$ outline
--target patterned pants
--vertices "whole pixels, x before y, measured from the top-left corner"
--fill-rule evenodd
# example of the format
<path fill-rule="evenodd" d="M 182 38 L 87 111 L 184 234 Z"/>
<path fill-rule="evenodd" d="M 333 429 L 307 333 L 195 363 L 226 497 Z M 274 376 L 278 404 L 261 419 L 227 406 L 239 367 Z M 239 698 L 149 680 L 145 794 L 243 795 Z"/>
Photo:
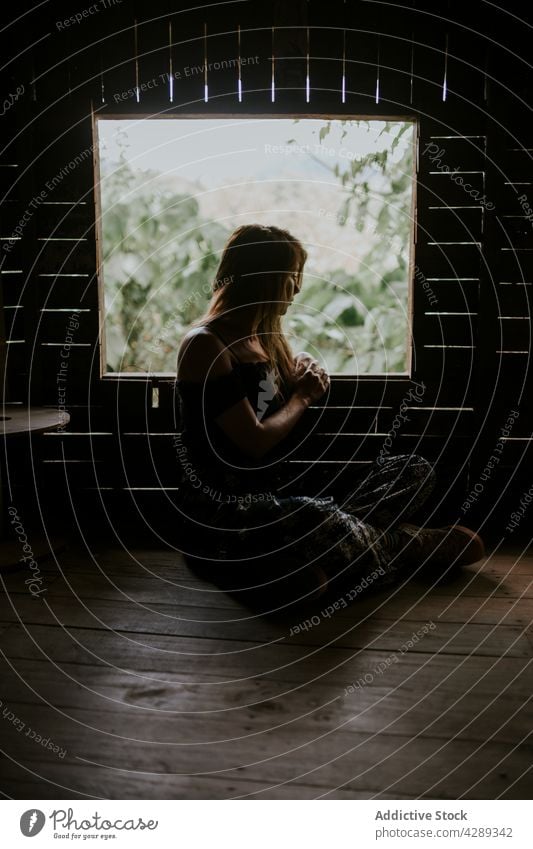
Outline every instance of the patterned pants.
<path fill-rule="evenodd" d="M 408 567 L 400 555 L 407 538 L 395 526 L 409 518 L 421 508 L 434 488 L 436 476 L 430 463 L 419 455 L 394 455 L 366 467 L 354 483 L 348 495 L 341 501 L 330 495 L 319 497 L 273 494 L 270 499 L 238 504 L 205 505 L 204 509 L 193 508 L 197 528 L 203 524 L 203 533 L 192 534 L 196 541 L 192 554 L 214 560 L 245 564 L 247 570 L 254 572 L 254 560 L 258 571 L 264 571 L 265 563 L 290 564 L 292 568 L 307 568 L 318 563 L 331 582 L 353 584 L 372 575 L 371 586 L 375 590 L 395 584 Z"/>

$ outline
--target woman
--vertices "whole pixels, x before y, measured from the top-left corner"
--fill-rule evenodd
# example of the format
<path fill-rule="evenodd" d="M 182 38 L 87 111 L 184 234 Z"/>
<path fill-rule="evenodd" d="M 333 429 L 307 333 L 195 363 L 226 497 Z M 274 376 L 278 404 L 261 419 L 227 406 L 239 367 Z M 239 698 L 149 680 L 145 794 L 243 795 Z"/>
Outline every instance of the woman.
<path fill-rule="evenodd" d="M 307 254 L 302 244 L 284 229 L 253 224 L 238 227 L 225 245 L 207 312 L 184 337 L 179 350 L 176 389 L 181 422 L 177 425 L 176 448 L 182 472 L 178 505 L 187 525 L 186 556 L 241 564 L 250 579 L 264 589 L 275 584 L 281 599 L 291 580 L 291 592 L 303 600 L 322 595 L 333 580 L 380 589 L 424 567 L 440 573 L 451 565 L 474 562 L 483 555 L 483 543 L 473 531 L 460 527 L 424 530 L 401 521 L 419 510 L 434 486 L 435 472 L 421 456 L 396 455 L 374 464 L 354 481 L 347 498 L 333 497 L 329 485 L 314 495 L 295 476 L 286 460 L 294 443 L 295 427 L 309 406 L 324 398 L 331 382 L 325 369 L 305 351 L 294 357 L 281 329 L 281 318 L 300 289 Z"/>

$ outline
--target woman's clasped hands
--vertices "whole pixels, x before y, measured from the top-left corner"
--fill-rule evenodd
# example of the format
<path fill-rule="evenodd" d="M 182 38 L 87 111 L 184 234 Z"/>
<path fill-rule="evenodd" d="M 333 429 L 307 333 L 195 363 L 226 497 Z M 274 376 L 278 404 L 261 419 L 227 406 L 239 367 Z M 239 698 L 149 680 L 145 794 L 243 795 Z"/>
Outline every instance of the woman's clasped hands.
<path fill-rule="evenodd" d="M 329 388 L 330 384 L 330 378 L 328 372 L 309 353 L 304 351 L 296 355 L 294 359 L 295 367 L 294 371 L 295 381 L 295 393 L 306 398 L 311 402 L 316 401 L 322 397 Z"/>

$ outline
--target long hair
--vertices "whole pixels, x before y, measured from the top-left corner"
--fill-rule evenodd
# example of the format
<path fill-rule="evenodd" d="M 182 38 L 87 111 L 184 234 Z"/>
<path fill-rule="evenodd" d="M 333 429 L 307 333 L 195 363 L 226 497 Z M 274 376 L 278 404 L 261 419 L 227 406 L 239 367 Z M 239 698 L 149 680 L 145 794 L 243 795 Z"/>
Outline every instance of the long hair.
<path fill-rule="evenodd" d="M 274 382 L 281 397 L 286 398 L 294 383 L 294 369 L 293 354 L 282 329 L 280 307 L 290 299 L 290 275 L 297 272 L 301 286 L 304 265 L 308 255 L 302 244 L 286 230 L 273 226 L 249 224 L 238 227 L 227 240 L 212 286 L 212 296 L 205 314 L 192 325 L 205 325 L 244 306 L 256 308 L 252 321 L 252 334 L 257 335 L 270 361 Z"/>

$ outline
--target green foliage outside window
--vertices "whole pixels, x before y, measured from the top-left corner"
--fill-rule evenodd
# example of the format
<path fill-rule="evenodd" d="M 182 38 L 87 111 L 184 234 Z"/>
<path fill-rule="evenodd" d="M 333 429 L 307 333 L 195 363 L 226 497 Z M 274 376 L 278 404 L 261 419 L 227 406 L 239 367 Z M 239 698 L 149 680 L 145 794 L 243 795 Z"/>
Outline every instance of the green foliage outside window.
<path fill-rule="evenodd" d="M 381 122 L 386 148 L 334 165 L 320 158 L 320 167 L 329 171 L 328 179 L 338 184 L 339 210 L 326 212 L 338 227 L 369 236 L 355 273 L 345 270 L 342 257 L 333 252 L 329 272 L 316 274 L 308 261 L 301 291 L 285 318 L 285 328 L 295 350 L 309 349 L 323 360 L 331 372 L 347 373 L 405 372 L 408 337 L 408 313 L 407 309 L 412 210 L 413 165 L 412 154 L 413 125 L 408 122 Z M 192 194 L 177 193 L 158 171 L 134 170 L 125 155 L 128 140 L 125 136 L 119 163 L 110 169 L 102 158 L 101 196 L 103 265 L 106 317 L 106 358 L 108 371 L 175 372 L 178 342 L 189 326 L 205 309 L 222 248 L 233 227 L 226 221 L 210 220 L 202 216 L 199 202 Z M 325 120 L 318 136 L 326 145 L 333 123 Z M 349 134 L 349 121 L 341 121 L 341 140 Z M 270 223 L 277 223 L 275 213 Z"/>

